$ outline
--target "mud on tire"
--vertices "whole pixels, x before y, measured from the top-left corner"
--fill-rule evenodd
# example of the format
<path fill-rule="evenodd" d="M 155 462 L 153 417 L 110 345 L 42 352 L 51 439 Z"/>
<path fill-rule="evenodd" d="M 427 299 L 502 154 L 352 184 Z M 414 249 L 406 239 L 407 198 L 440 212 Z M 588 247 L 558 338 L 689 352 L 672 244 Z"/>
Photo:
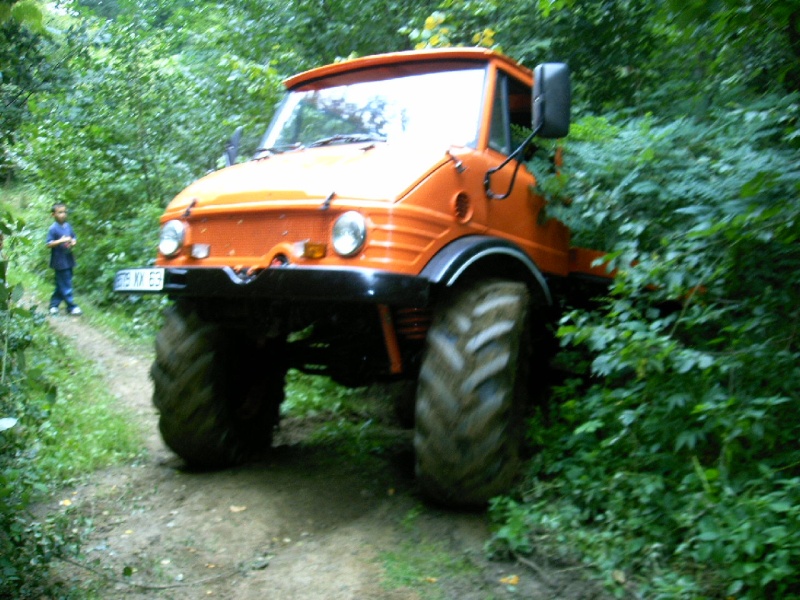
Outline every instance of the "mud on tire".
<path fill-rule="evenodd" d="M 490 280 L 482 282 L 457 292 L 441 303 L 428 334 L 427 347 L 420 371 L 416 402 L 415 429 L 416 474 L 423 492 L 432 499 L 451 506 L 477 506 L 509 488 L 515 476 L 523 430 L 523 416 L 528 377 L 527 360 L 530 352 L 527 331 L 529 296 L 526 286 L 515 282 Z"/>
<path fill-rule="evenodd" d="M 159 427 L 165 443 L 191 466 L 205 468 L 219 468 L 240 463 L 255 453 L 271 446 L 273 429 L 277 425 L 279 406 L 284 397 L 284 381 L 286 370 L 282 345 L 273 342 L 268 346 L 260 346 L 245 336 L 201 320 L 195 312 L 186 307 L 172 307 L 166 311 L 164 324 L 156 339 L 156 357 L 150 371 L 154 384 L 153 401 L 160 414 Z"/>

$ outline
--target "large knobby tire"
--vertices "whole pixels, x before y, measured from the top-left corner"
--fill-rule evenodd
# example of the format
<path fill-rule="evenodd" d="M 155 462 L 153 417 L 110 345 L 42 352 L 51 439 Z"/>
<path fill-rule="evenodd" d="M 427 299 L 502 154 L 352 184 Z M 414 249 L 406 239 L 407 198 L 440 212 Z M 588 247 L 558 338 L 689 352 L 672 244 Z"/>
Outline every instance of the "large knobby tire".
<path fill-rule="evenodd" d="M 156 338 L 156 357 L 150 371 L 154 384 L 153 401 L 160 414 L 159 427 L 165 443 L 190 466 L 198 468 L 218 468 L 239 464 L 271 445 L 273 430 L 278 422 L 279 406 L 283 399 L 286 369 L 284 345 L 274 342 L 260 345 L 241 334 L 201 320 L 193 310 L 173 306 L 165 312 L 165 323 Z"/>
<path fill-rule="evenodd" d="M 427 337 L 427 346 L 420 371 L 416 401 L 415 430 L 416 473 L 422 491 L 433 500 L 451 506 L 481 506 L 494 496 L 507 491 L 513 482 L 518 466 L 528 379 L 527 361 L 530 353 L 527 328 L 530 295 L 525 285 L 516 282 L 491 280 L 478 283 L 455 293 L 440 303 Z"/>

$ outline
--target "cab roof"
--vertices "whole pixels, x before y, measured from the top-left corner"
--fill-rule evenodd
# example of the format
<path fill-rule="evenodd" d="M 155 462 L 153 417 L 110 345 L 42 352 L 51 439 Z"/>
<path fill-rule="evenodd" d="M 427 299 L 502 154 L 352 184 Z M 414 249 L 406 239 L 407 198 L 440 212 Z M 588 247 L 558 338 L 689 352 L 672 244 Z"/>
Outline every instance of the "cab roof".
<path fill-rule="evenodd" d="M 532 71 L 512 59 L 495 51 L 484 48 L 469 48 L 455 47 L 407 51 L 374 55 L 350 59 L 309 70 L 293 76 L 285 80 L 284 84 L 288 90 L 302 87 L 322 79 L 354 73 L 367 69 L 417 63 L 429 63 L 433 61 L 450 62 L 470 61 L 487 63 L 494 62 L 502 65 L 505 69 L 523 80 L 532 81 Z"/>

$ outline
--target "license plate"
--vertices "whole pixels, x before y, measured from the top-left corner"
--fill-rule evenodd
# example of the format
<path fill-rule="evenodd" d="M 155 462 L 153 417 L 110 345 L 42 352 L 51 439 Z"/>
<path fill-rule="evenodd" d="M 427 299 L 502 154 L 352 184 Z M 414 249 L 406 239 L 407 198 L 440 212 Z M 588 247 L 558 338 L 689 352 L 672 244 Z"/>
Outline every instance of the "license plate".
<path fill-rule="evenodd" d="M 118 271 L 115 276 L 114 283 L 114 291 L 125 292 L 153 292 L 162 291 L 164 284 L 164 268 L 141 268 L 139 269 L 131 269 Z"/>

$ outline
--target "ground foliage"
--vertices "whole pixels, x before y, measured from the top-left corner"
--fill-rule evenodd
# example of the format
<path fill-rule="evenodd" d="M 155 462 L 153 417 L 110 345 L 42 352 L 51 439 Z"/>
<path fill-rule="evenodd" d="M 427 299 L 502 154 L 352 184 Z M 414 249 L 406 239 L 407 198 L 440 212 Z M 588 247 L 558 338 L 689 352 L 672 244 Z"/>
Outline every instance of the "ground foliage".
<path fill-rule="evenodd" d="M 20 285 L 12 285 L 8 280 L 8 243 L 0 262 L 0 366 L 0 597 L 34 598 L 56 591 L 47 579 L 47 565 L 56 558 L 73 553 L 76 547 L 69 521 L 63 513 L 41 517 L 32 512 L 32 504 L 48 491 L 47 478 L 38 464 L 38 439 L 41 428 L 48 425 L 49 408 L 55 400 L 56 389 L 46 375 L 45 366 L 38 361 L 31 365 L 27 352 L 34 341 L 34 330 L 42 326 L 43 316 L 34 309 L 24 307 L 21 301 L 23 291 Z M 0 216 L 0 232 L 5 236 L 13 236 L 10 246 L 19 244 L 23 223 L 7 212 Z"/>
<path fill-rule="evenodd" d="M 717 110 L 706 120 L 641 118 L 614 126 L 606 119 L 584 119 L 566 145 L 567 167 L 549 189 L 552 202 L 571 201 L 568 213 L 579 241 L 612 249 L 609 267 L 618 269 L 614 284 L 598 310 L 572 310 L 563 317 L 558 332 L 565 350 L 557 360 L 584 367 L 557 389 L 550 421 L 535 422 L 532 432 L 540 451 L 532 463 L 522 503 L 500 500 L 493 507 L 504 523 L 496 538 L 518 551 L 530 551 L 554 538 L 576 548 L 617 586 L 622 572 L 651 596 L 662 597 L 698 596 L 787 597 L 800 594 L 800 503 L 800 453 L 797 448 L 800 369 L 800 171 L 797 161 L 796 121 L 800 107 L 797 97 L 767 98 L 759 103 Z"/>
<path fill-rule="evenodd" d="M 573 551 L 569 558 L 591 563 L 615 591 L 653 597 L 788 597 L 800 594 L 797 430 L 799 265 L 798 91 L 800 87 L 800 8 L 796 1 L 572 0 L 461 0 L 390 2 L 247 0 L 235 4 L 184 0 L 78 0 L 49 4 L 0 2 L 0 119 L 2 177 L 28 181 L 45 193 L 34 201 L 37 231 L 47 223 L 50 202 L 67 201 L 78 239 L 77 294 L 102 307 L 126 307 L 133 323 L 153 322 L 161 300 L 110 295 L 112 272 L 152 260 L 160 210 L 187 182 L 213 168 L 227 138 L 238 125 L 245 128 L 243 157 L 254 149 L 280 95 L 280 78 L 302 69 L 353 55 L 431 46 L 478 45 L 497 48 L 528 64 L 565 59 L 573 71 L 576 124 L 565 143 L 566 165 L 553 177 L 547 146 L 532 164 L 553 213 L 569 223 L 579 244 L 612 250 L 610 266 L 619 270 L 613 287 L 595 310 L 568 310 L 559 328 L 564 350 L 557 359 L 575 373 L 557 389 L 551 411 L 531 426 L 531 442 L 539 451 L 520 494 L 492 505 L 498 528 L 493 551 L 524 553 Z M 46 252 L 38 245 L 20 259 L 31 271 L 46 275 Z"/>
<path fill-rule="evenodd" d="M 130 460 L 140 452 L 140 443 L 128 420 L 113 409 L 109 393 L 99 389 L 97 373 L 67 345 L 52 333 L 34 293 L 20 282 L 22 258 L 36 255 L 35 248 L 42 248 L 42 231 L 17 216 L 18 208 L 31 193 L 1 188 L 0 193 L 0 231 L 3 235 L 0 247 L 0 598 L 71 598 L 75 590 L 49 577 L 49 567 L 54 560 L 76 558 L 80 548 L 80 536 L 85 525 L 72 511 L 69 497 L 63 498 L 57 508 L 47 504 L 55 490 L 87 473 L 122 460 Z"/>

